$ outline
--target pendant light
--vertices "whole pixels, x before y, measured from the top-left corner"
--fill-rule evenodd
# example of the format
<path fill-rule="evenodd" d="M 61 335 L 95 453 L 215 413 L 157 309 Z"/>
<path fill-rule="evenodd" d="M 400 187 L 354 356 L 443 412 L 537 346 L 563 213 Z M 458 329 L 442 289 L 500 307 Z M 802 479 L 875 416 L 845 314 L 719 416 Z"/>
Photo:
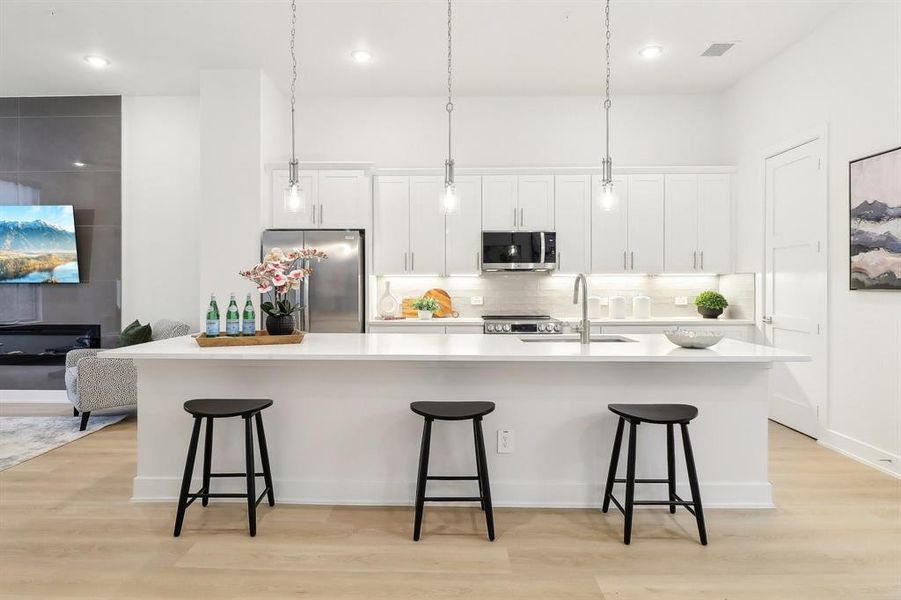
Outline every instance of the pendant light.
<path fill-rule="evenodd" d="M 605 45 L 606 73 L 605 100 L 603 105 L 605 112 L 605 130 L 606 140 L 605 155 L 602 160 L 602 178 L 601 185 L 595 192 L 598 205 L 605 211 L 612 211 L 617 207 L 618 198 L 614 188 L 612 170 L 613 166 L 610 151 L 610 111 L 611 107 L 610 90 L 611 71 L 610 54 L 611 41 L 610 18 L 610 0 L 606 0 L 604 13 L 606 38 Z"/>
<path fill-rule="evenodd" d="M 297 70 L 297 62 L 295 49 L 296 27 L 296 0 L 291 0 L 292 15 L 290 37 L 290 51 L 292 63 L 291 97 L 290 101 L 291 111 L 291 159 L 288 164 L 289 179 L 287 187 L 284 192 L 284 210 L 289 213 L 301 213 L 306 212 L 306 195 L 301 183 L 299 173 L 299 164 L 296 157 L 295 140 L 295 113 Z"/>
<path fill-rule="evenodd" d="M 445 109 L 447 113 L 448 121 L 448 156 L 445 162 L 445 184 L 443 200 L 443 206 L 445 214 L 451 214 L 458 209 L 459 201 L 457 195 L 457 190 L 454 180 L 454 161 L 452 157 L 452 115 L 454 108 L 452 100 L 452 0 L 448 0 L 447 5 L 447 83 L 448 97 Z"/>

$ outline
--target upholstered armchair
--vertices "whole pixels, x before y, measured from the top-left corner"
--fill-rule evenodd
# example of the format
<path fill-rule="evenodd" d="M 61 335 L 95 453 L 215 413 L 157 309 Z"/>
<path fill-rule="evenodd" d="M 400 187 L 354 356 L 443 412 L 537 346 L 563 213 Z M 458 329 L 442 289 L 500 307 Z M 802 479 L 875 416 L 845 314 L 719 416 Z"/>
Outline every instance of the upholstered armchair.
<path fill-rule="evenodd" d="M 67 352 L 65 379 L 68 400 L 73 403 L 75 416 L 81 416 L 80 430 L 85 430 L 92 411 L 102 409 L 133 405 L 137 402 L 136 390 L 137 376 L 135 365 L 130 359 L 109 358 L 99 355 L 100 349 L 78 349 Z M 155 341 L 190 334 L 189 324 L 163 319 L 151 324 L 152 336 L 151 341 Z"/>

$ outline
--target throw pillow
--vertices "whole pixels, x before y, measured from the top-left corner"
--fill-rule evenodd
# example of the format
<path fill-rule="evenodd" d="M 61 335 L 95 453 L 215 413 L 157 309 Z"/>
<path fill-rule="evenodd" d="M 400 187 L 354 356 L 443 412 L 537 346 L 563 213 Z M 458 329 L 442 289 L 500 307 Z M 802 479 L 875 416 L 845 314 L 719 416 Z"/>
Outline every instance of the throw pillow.
<path fill-rule="evenodd" d="M 151 340 L 152 332 L 150 324 L 142 325 L 136 320 L 124 328 L 120 334 L 119 345 L 121 347 L 144 343 Z"/>

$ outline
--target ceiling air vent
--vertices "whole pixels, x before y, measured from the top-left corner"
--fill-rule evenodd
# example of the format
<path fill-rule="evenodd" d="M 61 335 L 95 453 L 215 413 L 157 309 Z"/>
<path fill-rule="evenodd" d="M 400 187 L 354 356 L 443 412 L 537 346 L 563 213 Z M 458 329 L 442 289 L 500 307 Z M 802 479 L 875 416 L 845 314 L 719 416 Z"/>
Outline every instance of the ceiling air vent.
<path fill-rule="evenodd" d="M 714 42 L 709 45 L 700 56 L 711 57 L 718 57 L 722 56 L 734 46 L 735 46 L 736 42 Z"/>

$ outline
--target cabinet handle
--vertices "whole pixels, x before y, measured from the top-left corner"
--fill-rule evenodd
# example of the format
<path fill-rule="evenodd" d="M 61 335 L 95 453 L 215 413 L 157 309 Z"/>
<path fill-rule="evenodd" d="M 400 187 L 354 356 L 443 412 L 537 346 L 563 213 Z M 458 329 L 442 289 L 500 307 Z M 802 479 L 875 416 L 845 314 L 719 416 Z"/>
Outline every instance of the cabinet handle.
<path fill-rule="evenodd" d="M 319 224 L 322 225 L 323 223 L 323 204 L 320 204 L 319 207 Z"/>
<path fill-rule="evenodd" d="M 520 227 L 523 227 L 524 223 L 524 208 L 520 208 Z"/>
<path fill-rule="evenodd" d="M 628 270 L 627 261 L 627 252 L 625 249 L 623 252 L 623 268 L 624 270 Z"/>
<path fill-rule="evenodd" d="M 697 251 L 693 251 L 693 270 L 696 270 L 697 268 Z"/>
<path fill-rule="evenodd" d="M 701 251 L 700 254 L 700 269 L 703 270 L 704 270 L 704 251 Z"/>
<path fill-rule="evenodd" d="M 481 264 L 480 261 L 480 251 L 476 251 L 476 272 L 480 271 Z"/>
<path fill-rule="evenodd" d="M 631 252 L 630 253 L 630 270 L 634 270 L 634 251 L 633 251 Z"/>
<path fill-rule="evenodd" d="M 415 252 L 411 252 L 410 255 L 411 255 L 410 264 L 410 270 L 411 272 L 415 272 Z"/>
<path fill-rule="evenodd" d="M 406 272 L 408 271 L 407 264 L 407 253 L 405 252 L 403 253 L 404 257 L 404 272 Z"/>

